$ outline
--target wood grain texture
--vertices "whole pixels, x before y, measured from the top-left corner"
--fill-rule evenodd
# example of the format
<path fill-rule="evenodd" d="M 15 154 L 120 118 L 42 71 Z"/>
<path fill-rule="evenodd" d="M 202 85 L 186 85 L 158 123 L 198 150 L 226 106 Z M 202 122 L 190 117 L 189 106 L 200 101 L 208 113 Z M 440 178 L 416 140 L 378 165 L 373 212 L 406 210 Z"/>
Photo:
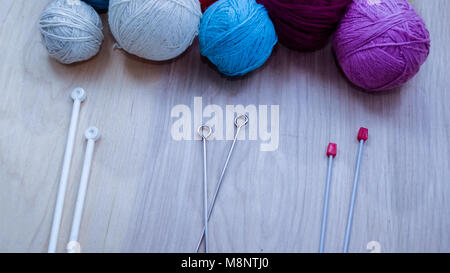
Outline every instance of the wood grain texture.
<path fill-rule="evenodd" d="M 280 105 L 280 143 L 277 152 L 260 152 L 259 141 L 239 141 L 232 159 L 210 223 L 210 250 L 217 252 L 316 252 L 318 248 L 327 161 L 325 154 L 326 146 L 331 140 L 339 145 L 333 172 L 326 251 L 339 253 L 342 249 L 358 144 L 354 137 L 360 125 L 369 128 L 370 138 L 364 153 L 350 251 L 365 252 L 368 241 L 379 241 L 382 252 L 450 252 L 450 112 L 449 108 L 450 96 L 450 52 L 448 48 L 450 33 L 450 0 L 417 0 L 413 2 L 430 30 L 432 42 L 431 54 L 418 75 L 403 87 L 393 92 L 370 94 L 359 91 L 348 83 L 336 67 L 330 46 L 313 53 L 298 53 L 278 45 L 269 61 L 259 70 L 241 79 L 231 80 L 223 77 L 201 58 L 197 43 L 178 59 L 162 64 L 146 62 L 113 48 L 114 42 L 103 15 L 105 39 L 101 52 L 93 60 L 75 65 L 62 65 L 50 59 L 40 41 L 37 21 L 48 0 L 2 0 L 0 12 L 0 180 L 0 252 L 46 252 L 72 104 L 69 94 L 74 87 L 82 86 L 89 94 L 82 106 L 64 211 L 58 250 L 63 251 L 68 239 L 85 148 L 84 129 L 91 125 L 99 126 L 102 136 L 96 147 L 80 235 L 82 250 L 88 252 L 193 252 L 202 227 L 202 172 L 201 141 L 173 141 L 170 132 L 174 120 L 169 113 L 176 104 L 193 105 L 194 96 L 202 96 L 204 105 L 216 104 L 224 108 L 228 104 Z M 210 187 L 212 192 L 231 141 L 209 141 L 208 146 Z"/>

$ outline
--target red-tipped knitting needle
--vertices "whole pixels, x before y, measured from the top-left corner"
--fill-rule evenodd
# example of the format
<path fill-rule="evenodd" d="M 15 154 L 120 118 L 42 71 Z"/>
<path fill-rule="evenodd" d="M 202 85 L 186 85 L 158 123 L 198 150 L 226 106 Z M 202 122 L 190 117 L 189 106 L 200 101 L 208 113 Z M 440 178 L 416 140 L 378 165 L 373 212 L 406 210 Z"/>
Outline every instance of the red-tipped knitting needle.
<path fill-rule="evenodd" d="M 322 253 L 324 252 L 324 247 L 326 228 L 328 211 L 329 195 L 331 183 L 332 168 L 333 162 L 333 158 L 336 157 L 337 151 L 337 145 L 334 143 L 329 143 L 328 145 L 327 152 L 328 160 L 328 167 L 326 183 L 324 202 L 322 224 L 320 241 L 319 252 Z"/>
<path fill-rule="evenodd" d="M 353 187 L 351 199 L 349 211 L 347 224 L 344 243 L 344 247 L 343 252 L 347 254 L 350 238 L 352 225 L 352 221 L 354 212 L 354 207 L 356 199 L 357 190 L 360 170 L 361 159 L 362 157 L 363 147 L 368 138 L 368 129 L 361 127 L 359 130 L 357 138 L 359 142 L 359 148 L 356 166 L 354 178 L 354 182 Z"/>

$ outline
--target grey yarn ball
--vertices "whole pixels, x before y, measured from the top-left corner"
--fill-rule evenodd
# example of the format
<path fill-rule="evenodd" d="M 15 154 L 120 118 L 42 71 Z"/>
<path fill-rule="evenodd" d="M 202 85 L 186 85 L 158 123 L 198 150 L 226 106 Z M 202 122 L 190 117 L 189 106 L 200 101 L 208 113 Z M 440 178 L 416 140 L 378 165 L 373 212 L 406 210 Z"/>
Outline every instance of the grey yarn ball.
<path fill-rule="evenodd" d="M 156 61 L 162 61 L 171 59 L 180 55 L 190 46 L 197 35 L 202 15 L 199 0 L 110 0 L 109 11 L 109 23 L 111 31 L 115 38 L 119 46 L 129 53 L 136 55 L 145 59 Z"/>
<path fill-rule="evenodd" d="M 102 24 L 100 17 L 92 7 L 85 3 L 79 0 L 55 0 L 46 7 L 41 16 L 39 23 L 39 28 L 41 33 L 42 41 L 48 51 L 49 55 L 62 63 L 67 64 L 88 60 L 97 54 L 103 41 Z"/>

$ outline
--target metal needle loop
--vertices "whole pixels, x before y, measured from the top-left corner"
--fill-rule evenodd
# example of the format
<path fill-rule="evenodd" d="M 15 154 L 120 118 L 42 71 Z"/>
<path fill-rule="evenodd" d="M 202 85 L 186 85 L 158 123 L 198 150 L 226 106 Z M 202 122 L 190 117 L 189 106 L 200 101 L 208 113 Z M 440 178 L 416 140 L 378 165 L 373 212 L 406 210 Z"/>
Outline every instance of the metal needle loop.
<path fill-rule="evenodd" d="M 243 114 L 244 115 L 241 115 L 237 116 L 234 123 L 237 128 L 239 129 L 244 126 L 248 124 L 249 120 L 248 116 Z"/>
<path fill-rule="evenodd" d="M 206 125 L 202 125 L 198 128 L 197 132 L 200 137 L 204 139 L 208 139 L 212 133 L 212 131 L 211 127 L 210 127 Z"/>

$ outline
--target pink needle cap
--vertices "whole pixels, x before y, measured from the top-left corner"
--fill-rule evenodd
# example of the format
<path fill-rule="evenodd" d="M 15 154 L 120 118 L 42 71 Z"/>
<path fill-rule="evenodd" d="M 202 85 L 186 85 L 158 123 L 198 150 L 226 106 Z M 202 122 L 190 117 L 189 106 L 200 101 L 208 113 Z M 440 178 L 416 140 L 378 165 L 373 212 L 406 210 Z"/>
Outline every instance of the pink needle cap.
<path fill-rule="evenodd" d="M 367 141 L 368 137 L 368 129 L 363 127 L 362 126 L 359 130 L 358 135 L 357 137 L 358 141 L 364 140 L 364 142 Z"/>
<path fill-rule="evenodd" d="M 327 155 L 328 157 L 331 156 L 335 157 L 337 154 L 337 144 L 333 143 L 329 143 L 328 146 L 327 151 Z"/>

